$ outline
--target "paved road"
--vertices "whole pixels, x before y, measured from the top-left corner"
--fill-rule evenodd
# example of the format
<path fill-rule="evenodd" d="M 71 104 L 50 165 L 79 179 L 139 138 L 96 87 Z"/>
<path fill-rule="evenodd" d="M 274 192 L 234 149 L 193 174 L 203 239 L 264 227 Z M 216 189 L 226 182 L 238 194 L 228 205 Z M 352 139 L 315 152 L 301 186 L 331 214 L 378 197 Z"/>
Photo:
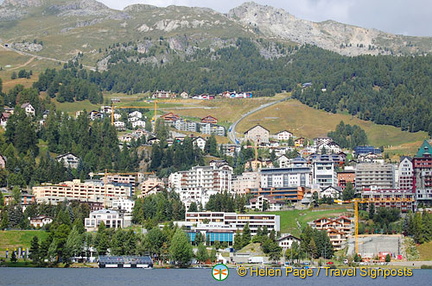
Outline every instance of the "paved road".
<path fill-rule="evenodd" d="M 279 103 L 287 100 L 291 97 L 288 97 L 272 102 L 264 104 L 255 109 L 251 110 L 244 114 L 228 128 L 228 137 L 233 144 L 240 144 L 240 139 L 236 137 L 236 131 L 235 131 L 237 124 L 243 120 L 248 116 L 251 115 L 256 112 L 261 110 Z"/>

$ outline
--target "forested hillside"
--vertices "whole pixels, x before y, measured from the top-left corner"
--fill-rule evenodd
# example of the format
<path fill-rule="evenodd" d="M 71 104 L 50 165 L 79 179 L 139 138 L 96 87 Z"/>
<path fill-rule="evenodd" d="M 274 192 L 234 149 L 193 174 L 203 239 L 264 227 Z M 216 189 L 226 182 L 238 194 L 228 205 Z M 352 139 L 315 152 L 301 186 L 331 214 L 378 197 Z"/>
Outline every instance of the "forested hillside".
<path fill-rule="evenodd" d="M 183 59 L 179 58 L 166 62 L 140 64 L 133 49 L 131 52 L 119 51 L 120 55 L 108 65 L 108 71 L 84 73 L 70 67 L 67 72 L 57 72 L 54 80 L 47 84 L 40 82 L 53 72 L 49 69 L 41 75 L 41 80 L 34 85 L 41 90 L 47 90 L 52 97 L 57 96 L 61 100 L 65 100 L 64 90 L 72 90 L 67 88 L 68 84 L 82 84 L 82 80 L 90 82 L 89 90 L 94 90 L 93 84 L 98 85 L 100 89 L 113 92 L 136 93 L 163 89 L 178 92 L 186 91 L 190 94 L 210 93 L 215 94 L 228 90 L 251 91 L 256 96 L 270 96 L 282 91 L 293 91 L 293 96 L 307 105 L 330 112 L 347 112 L 362 119 L 395 126 L 411 132 L 423 130 L 432 134 L 432 115 L 430 105 L 432 94 L 432 56 L 405 57 L 373 56 L 346 57 L 311 46 L 305 46 L 300 49 L 280 46 L 279 57 L 267 58 L 262 56 L 256 42 L 246 39 L 239 39 L 234 45 L 216 50 L 202 50 Z M 94 94 L 95 101 L 100 101 L 98 94 Z M 311 83 L 306 87 L 301 84 L 306 82 Z M 74 98 L 66 96 L 68 101 Z M 168 47 L 165 52 L 170 52 Z"/>

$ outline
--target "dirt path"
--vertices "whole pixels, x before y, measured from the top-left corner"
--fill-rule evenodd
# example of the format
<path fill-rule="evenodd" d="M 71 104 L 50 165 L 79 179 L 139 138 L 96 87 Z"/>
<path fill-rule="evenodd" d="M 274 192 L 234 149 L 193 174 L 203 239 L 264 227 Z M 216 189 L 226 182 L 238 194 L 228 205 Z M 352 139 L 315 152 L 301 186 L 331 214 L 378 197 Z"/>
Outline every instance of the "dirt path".
<path fill-rule="evenodd" d="M 16 67 L 10 69 L 10 70 L 14 70 L 19 69 L 25 67 L 31 63 L 36 57 L 34 55 L 33 57 L 28 60 L 28 61 L 23 64 Z"/>

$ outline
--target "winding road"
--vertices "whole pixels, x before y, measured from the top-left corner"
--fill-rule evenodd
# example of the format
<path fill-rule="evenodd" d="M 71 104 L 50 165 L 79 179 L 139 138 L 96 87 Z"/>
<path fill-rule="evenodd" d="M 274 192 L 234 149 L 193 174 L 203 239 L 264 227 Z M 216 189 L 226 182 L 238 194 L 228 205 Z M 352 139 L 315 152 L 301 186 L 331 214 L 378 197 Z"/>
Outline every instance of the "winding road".
<path fill-rule="evenodd" d="M 251 110 L 244 114 L 236 121 L 229 127 L 227 135 L 230 140 L 233 144 L 240 144 L 240 139 L 236 137 L 236 133 L 235 129 L 236 129 L 238 123 L 245 119 L 248 116 L 261 110 L 279 103 L 287 100 L 291 98 L 289 97 L 285 97 L 285 98 L 272 102 L 264 104 L 252 110 Z"/>

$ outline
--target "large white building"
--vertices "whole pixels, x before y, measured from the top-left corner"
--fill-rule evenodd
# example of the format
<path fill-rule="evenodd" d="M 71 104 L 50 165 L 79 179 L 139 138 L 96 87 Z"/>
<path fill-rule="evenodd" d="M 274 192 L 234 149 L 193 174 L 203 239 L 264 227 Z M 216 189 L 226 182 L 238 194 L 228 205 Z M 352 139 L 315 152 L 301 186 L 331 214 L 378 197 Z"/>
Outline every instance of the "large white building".
<path fill-rule="evenodd" d="M 313 158 L 312 162 L 313 172 L 313 184 L 322 187 L 337 185 L 336 163 L 331 156 L 327 155 L 321 155 Z"/>
<path fill-rule="evenodd" d="M 189 170 L 174 173 L 169 176 L 169 188 L 175 192 L 179 193 L 181 201 L 188 207 L 193 202 L 200 204 L 203 206 L 208 202 L 210 195 L 226 191 L 231 192 L 232 188 L 232 169 L 229 165 L 224 165 L 219 168 L 215 166 L 196 166 Z"/>
<path fill-rule="evenodd" d="M 115 228 L 115 229 L 124 227 L 124 219 L 122 215 L 118 212 L 114 210 L 103 209 L 101 210 L 95 211 L 90 213 L 89 218 L 85 218 L 85 227 L 87 231 L 92 231 L 97 230 L 98 226 L 103 222 L 107 228 Z"/>
<path fill-rule="evenodd" d="M 130 197 L 132 194 L 132 188 L 131 186 L 115 184 L 105 184 L 101 181 L 91 181 L 81 182 L 78 178 L 72 181 L 68 181 L 55 185 L 45 185 L 33 187 L 32 191 L 38 203 L 50 203 L 56 205 L 56 204 L 65 200 L 75 200 L 91 202 L 98 202 L 103 203 L 107 206 L 111 206 L 113 200 Z"/>
<path fill-rule="evenodd" d="M 305 187 L 309 187 L 311 184 L 311 169 L 308 167 L 291 167 L 287 168 L 277 168 L 261 169 L 260 173 L 261 177 L 261 188 L 283 188 L 298 187 L 300 186 Z"/>
<path fill-rule="evenodd" d="M 241 175 L 240 175 L 233 179 L 232 183 L 234 192 L 236 194 L 246 194 L 249 190 L 254 189 L 258 189 L 260 186 L 260 180 L 261 176 L 259 172 L 245 172 Z"/>
<path fill-rule="evenodd" d="M 232 212 L 187 212 L 185 216 L 185 222 L 194 225 L 206 224 L 211 225 L 229 226 L 237 230 L 242 230 L 248 224 L 252 235 L 256 235 L 258 228 L 262 228 L 267 227 L 268 231 L 273 230 L 277 232 L 280 231 L 280 218 L 278 215 L 270 214 L 239 214 Z"/>

